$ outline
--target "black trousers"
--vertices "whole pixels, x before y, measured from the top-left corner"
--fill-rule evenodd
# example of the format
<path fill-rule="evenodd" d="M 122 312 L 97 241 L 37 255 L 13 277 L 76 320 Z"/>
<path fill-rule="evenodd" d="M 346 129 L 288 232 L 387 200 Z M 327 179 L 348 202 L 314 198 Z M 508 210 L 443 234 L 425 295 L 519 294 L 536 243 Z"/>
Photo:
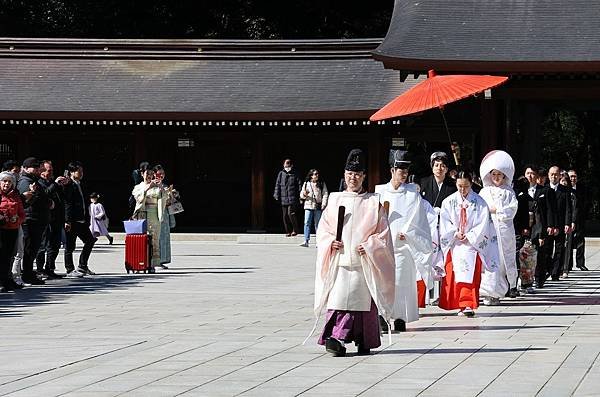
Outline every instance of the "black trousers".
<path fill-rule="evenodd" d="M 575 258 L 576 256 L 576 267 L 581 268 L 579 267 L 585 266 L 585 234 L 583 230 L 575 232 L 573 236 L 572 249 L 576 251 Z M 569 270 L 571 270 L 573 266 L 573 258 L 572 251 L 566 254 L 569 255 Z"/>
<path fill-rule="evenodd" d="M 284 226 L 286 234 L 289 234 L 293 232 L 300 234 L 302 233 L 299 228 L 297 216 L 297 205 L 282 205 L 282 214 Z"/>
<path fill-rule="evenodd" d="M 97 240 L 91 233 L 87 224 L 86 223 L 72 222 L 70 231 L 66 231 L 66 241 L 64 257 L 65 265 L 65 269 L 69 272 L 75 269 L 73 258 L 73 253 L 76 246 L 76 239 L 79 238 L 84 244 L 79 257 L 79 268 L 86 269 L 88 265 L 88 261 L 94 245 Z"/>
<path fill-rule="evenodd" d="M 54 271 L 56 268 L 55 264 L 60 248 L 64 223 L 60 222 L 52 222 L 47 227 L 44 233 L 40 247 L 36 259 L 36 264 L 38 272 L 45 270 L 48 271 Z"/>
<path fill-rule="evenodd" d="M 39 250 L 44 232 L 48 223 L 36 221 L 27 221 L 22 224 L 24 245 L 24 251 L 22 264 L 23 272 L 23 276 L 28 277 L 33 276 L 33 263 Z"/>
<path fill-rule="evenodd" d="M 11 267 L 13 254 L 16 248 L 18 233 L 18 229 L 0 229 L 0 285 L 4 286 L 8 286 L 9 281 L 12 279 L 12 271 Z"/>
<path fill-rule="evenodd" d="M 551 262 L 551 275 L 553 279 L 558 279 L 562 273 L 564 265 L 565 245 L 565 235 L 564 231 L 557 235 L 552 237 L 554 251 Z M 552 245 L 548 248 L 551 249 Z"/>
<path fill-rule="evenodd" d="M 549 273 L 549 263 L 551 259 L 552 251 L 552 246 L 550 238 L 546 237 L 544 240 L 544 245 L 540 246 L 537 246 L 537 261 L 535 271 L 535 279 L 539 286 L 544 284 L 546 280 Z"/>

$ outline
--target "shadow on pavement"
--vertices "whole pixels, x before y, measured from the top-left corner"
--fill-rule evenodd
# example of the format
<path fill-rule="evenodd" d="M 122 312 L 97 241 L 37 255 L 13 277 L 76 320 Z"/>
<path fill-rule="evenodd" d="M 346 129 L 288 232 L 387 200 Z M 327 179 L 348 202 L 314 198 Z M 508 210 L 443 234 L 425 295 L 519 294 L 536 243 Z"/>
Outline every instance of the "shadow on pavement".
<path fill-rule="evenodd" d="M 50 304 L 61 304 L 75 294 L 86 294 L 101 293 L 138 286 L 145 281 L 160 282 L 169 277 L 180 276 L 176 274 L 171 275 L 165 274 L 122 274 L 118 275 L 100 275 L 76 279 L 64 279 L 47 281 L 44 286 L 29 287 L 10 293 L 0 294 L 0 317 L 30 314 L 20 309 L 35 305 Z"/>
<path fill-rule="evenodd" d="M 539 351 L 548 350 L 547 348 L 537 347 L 516 347 L 514 348 L 452 348 L 430 349 L 397 349 L 391 350 L 389 349 L 375 352 L 375 354 L 454 354 L 468 354 L 475 353 L 473 354 L 486 353 L 521 352 L 526 351 Z"/>
<path fill-rule="evenodd" d="M 593 316 L 598 315 L 593 313 L 563 313 L 541 312 L 529 312 L 525 313 L 511 312 L 502 313 L 504 312 L 490 313 L 484 313 L 478 312 L 476 317 L 490 317 L 488 318 L 497 317 L 556 317 L 579 316 Z"/>
<path fill-rule="evenodd" d="M 171 255 L 174 257 L 239 257 L 239 255 L 235 254 L 180 254 L 176 255 Z"/>
<path fill-rule="evenodd" d="M 406 332 L 440 331 L 476 331 L 505 330 L 528 329 L 537 329 L 560 328 L 568 328 L 569 325 L 514 325 L 515 326 L 508 325 L 488 326 L 482 325 L 480 326 L 476 325 L 454 326 L 443 326 L 435 325 L 437 326 L 419 327 L 409 327 Z"/>

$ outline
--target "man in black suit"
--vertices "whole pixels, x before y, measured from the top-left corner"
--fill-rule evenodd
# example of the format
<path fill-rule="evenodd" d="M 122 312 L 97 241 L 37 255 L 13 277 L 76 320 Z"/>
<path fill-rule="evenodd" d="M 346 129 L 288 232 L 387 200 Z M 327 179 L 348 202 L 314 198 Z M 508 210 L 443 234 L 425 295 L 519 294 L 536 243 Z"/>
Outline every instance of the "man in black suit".
<path fill-rule="evenodd" d="M 44 232 L 42 241 L 36 257 L 37 272 L 45 277 L 49 279 L 58 279 L 64 277 L 55 273 L 55 262 L 58 255 L 61 244 L 62 233 L 64 226 L 64 205 L 63 190 L 62 186 L 68 182 L 68 177 L 60 176 L 55 179 L 53 165 L 50 160 L 42 160 L 40 170 L 40 178 L 38 182 L 48 193 L 48 197 L 50 200 L 50 211 L 49 222 Z"/>
<path fill-rule="evenodd" d="M 423 198 L 429 202 L 439 213 L 439 209 L 443 200 L 452 194 L 457 191 L 455 180 L 447 176 L 449 161 L 447 154 L 443 152 L 434 152 L 430 157 L 430 164 L 432 169 L 433 175 L 424 178 L 420 180 L 420 192 Z M 439 284 L 431 297 L 433 300 L 432 304 L 436 304 L 439 288 Z M 443 266 L 443 259 L 442 263 L 434 264 L 434 267 Z M 439 223 L 439 214 L 438 221 Z"/>
<path fill-rule="evenodd" d="M 575 212 L 573 216 L 574 222 L 574 226 L 572 247 L 576 250 L 576 267 L 587 272 L 588 269 L 585 265 L 585 219 L 586 221 L 588 211 L 586 198 L 587 192 L 584 185 L 578 182 L 578 176 L 576 170 L 572 169 L 568 171 L 568 173 L 575 196 Z M 565 254 L 569 255 L 569 269 L 572 269 L 572 264 L 573 260 L 571 252 Z"/>
<path fill-rule="evenodd" d="M 81 277 L 84 275 L 95 275 L 88 267 L 88 260 L 94 245 L 97 239 L 91 234 L 86 213 L 88 206 L 88 201 L 83 193 L 81 186 L 81 180 L 83 177 L 83 167 L 81 163 L 77 162 L 71 162 L 68 166 L 71 180 L 69 184 L 65 186 L 64 191 L 66 243 L 65 248 L 65 267 L 67 271 L 67 277 Z M 74 267 L 73 254 L 78 236 L 84 244 L 79 257 L 79 265 L 77 269 Z"/>
<path fill-rule="evenodd" d="M 441 207 L 441 204 L 444 199 L 457 191 L 456 185 L 455 181 L 447 176 L 449 160 L 447 154 L 443 152 L 434 152 L 430 157 L 430 162 L 433 174 L 431 176 L 421 179 L 420 184 L 420 190 L 422 197 L 430 203 L 434 207 Z"/>
<path fill-rule="evenodd" d="M 553 237 L 549 241 L 548 251 L 550 252 L 553 244 L 554 250 L 554 254 L 551 261 L 551 276 L 554 281 L 558 281 L 563 268 L 565 251 L 565 242 L 566 234 L 571 234 L 573 221 L 571 208 L 572 206 L 570 189 L 560 184 L 561 169 L 557 166 L 551 166 L 548 172 L 549 188 L 555 192 L 555 205 L 556 211 Z"/>
<path fill-rule="evenodd" d="M 520 231 L 525 238 L 530 237 L 532 242 L 538 248 L 537 259 L 537 263 L 535 273 L 535 280 L 538 288 L 543 288 L 548 274 L 547 257 L 548 259 L 548 240 L 554 230 L 553 226 L 554 220 L 553 204 L 555 200 L 553 191 L 547 187 L 540 184 L 540 172 L 546 172 L 533 165 L 528 165 L 525 171 L 525 178 L 527 179 L 528 185 L 523 195 L 518 196 L 518 200 L 525 200 L 529 219 L 527 223 L 527 227 L 520 226 Z M 528 292 L 532 292 L 531 285 L 521 286 L 527 288 Z"/>

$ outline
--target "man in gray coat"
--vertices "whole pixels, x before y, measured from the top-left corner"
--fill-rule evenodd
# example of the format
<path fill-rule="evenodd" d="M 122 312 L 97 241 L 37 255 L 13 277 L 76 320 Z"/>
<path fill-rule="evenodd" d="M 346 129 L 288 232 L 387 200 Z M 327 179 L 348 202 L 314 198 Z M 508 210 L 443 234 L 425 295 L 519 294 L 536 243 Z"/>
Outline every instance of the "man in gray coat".
<path fill-rule="evenodd" d="M 295 236 L 300 232 L 296 212 L 299 207 L 299 194 L 302 181 L 296 174 L 293 168 L 293 163 L 291 159 L 284 159 L 283 168 L 278 174 L 273 197 L 280 202 L 282 209 L 283 222 L 286 234 L 286 236 Z"/>

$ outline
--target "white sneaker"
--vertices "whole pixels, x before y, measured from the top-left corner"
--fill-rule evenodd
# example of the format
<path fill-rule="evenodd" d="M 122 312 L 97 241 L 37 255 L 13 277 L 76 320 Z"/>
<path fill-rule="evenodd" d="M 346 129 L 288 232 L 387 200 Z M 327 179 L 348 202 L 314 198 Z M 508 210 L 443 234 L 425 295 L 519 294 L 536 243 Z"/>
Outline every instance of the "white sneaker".
<path fill-rule="evenodd" d="M 489 306 L 493 305 L 492 300 L 492 298 L 485 297 L 484 299 L 483 297 L 483 303 L 485 306 Z"/>
<path fill-rule="evenodd" d="M 465 316 L 465 314 L 462 310 L 458 312 L 457 315 L 458 316 L 462 316 L 460 317 Z"/>
<path fill-rule="evenodd" d="M 67 278 L 81 278 L 85 275 L 77 270 L 73 270 L 69 272 L 67 272 L 66 277 Z"/>
<path fill-rule="evenodd" d="M 92 276 L 97 274 L 90 269 L 86 267 L 87 268 L 83 268 L 79 267 L 75 270 L 83 275 Z"/>

